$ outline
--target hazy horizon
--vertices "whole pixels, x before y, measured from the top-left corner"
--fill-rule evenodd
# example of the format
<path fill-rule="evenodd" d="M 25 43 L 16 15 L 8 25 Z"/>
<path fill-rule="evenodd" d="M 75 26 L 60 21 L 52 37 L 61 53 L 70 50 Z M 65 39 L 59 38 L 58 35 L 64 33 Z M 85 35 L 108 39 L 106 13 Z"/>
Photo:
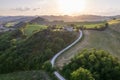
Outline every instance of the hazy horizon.
<path fill-rule="evenodd" d="M 96 15 L 107 16 L 120 15 L 120 4 L 119 6 L 120 0 L 91 0 L 93 1 L 87 0 L 65 0 L 67 1 L 63 0 L 0 0 L 0 16 L 28 16 L 45 15 L 68 15 L 72 16 L 83 15 Z"/>

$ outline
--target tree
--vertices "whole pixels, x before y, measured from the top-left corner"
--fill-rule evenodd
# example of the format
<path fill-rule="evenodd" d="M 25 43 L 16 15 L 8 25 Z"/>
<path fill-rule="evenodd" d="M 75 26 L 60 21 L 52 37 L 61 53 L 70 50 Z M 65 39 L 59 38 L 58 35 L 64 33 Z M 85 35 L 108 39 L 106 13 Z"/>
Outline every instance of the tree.
<path fill-rule="evenodd" d="M 92 76 L 91 72 L 88 70 L 80 67 L 80 68 L 75 71 L 71 74 L 71 80 L 95 80 Z"/>
<path fill-rule="evenodd" d="M 105 23 L 105 27 L 108 27 L 110 25 L 107 23 Z"/>
<path fill-rule="evenodd" d="M 53 72 L 54 70 L 52 67 L 52 66 L 50 62 L 51 61 L 47 61 L 43 64 L 42 68 L 48 72 Z"/>
<path fill-rule="evenodd" d="M 72 80 L 76 80 L 78 79 L 74 77 L 75 75 L 73 77 L 73 72 L 75 72 L 74 74 L 76 73 L 77 75 L 76 76 L 82 75 L 81 74 L 80 72 L 79 74 L 79 68 L 81 67 L 90 71 L 92 75 L 95 80 L 120 80 L 120 63 L 118 59 L 110 54 L 110 53 L 103 50 L 99 50 L 93 49 L 91 50 L 84 50 L 77 55 L 72 59 L 71 58 L 71 62 L 63 67 L 62 71 L 61 71 L 66 78 L 70 79 L 70 75 L 72 72 Z M 66 74 L 68 75 L 66 76 L 65 74 Z M 77 69 L 78 71 L 76 71 Z M 70 71 L 68 72 L 66 71 Z M 67 73 L 63 73 L 65 72 Z M 73 79 L 74 78 L 76 79 Z"/>

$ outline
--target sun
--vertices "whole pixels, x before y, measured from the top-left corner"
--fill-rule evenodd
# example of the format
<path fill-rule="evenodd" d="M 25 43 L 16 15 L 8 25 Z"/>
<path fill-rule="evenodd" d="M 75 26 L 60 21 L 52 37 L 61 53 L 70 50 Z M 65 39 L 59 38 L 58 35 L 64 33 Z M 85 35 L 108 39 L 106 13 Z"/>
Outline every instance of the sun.
<path fill-rule="evenodd" d="M 58 0 L 58 3 L 59 9 L 62 14 L 69 15 L 76 14 L 81 12 L 85 9 L 86 5 L 86 1 L 84 0 Z"/>

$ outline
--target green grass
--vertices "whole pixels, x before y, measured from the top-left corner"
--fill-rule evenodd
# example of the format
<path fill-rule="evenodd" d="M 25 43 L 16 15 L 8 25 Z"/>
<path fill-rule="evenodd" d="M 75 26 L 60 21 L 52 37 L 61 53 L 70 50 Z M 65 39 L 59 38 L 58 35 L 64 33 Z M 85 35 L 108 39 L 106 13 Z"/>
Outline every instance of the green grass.
<path fill-rule="evenodd" d="M 10 27 L 15 25 L 17 22 L 9 22 L 5 24 L 6 27 Z"/>
<path fill-rule="evenodd" d="M 83 26 L 86 26 L 84 27 L 88 29 L 95 28 L 100 28 L 104 26 L 106 24 L 102 23 L 98 23 L 96 24 L 87 24 Z"/>
<path fill-rule="evenodd" d="M 115 19 L 117 20 L 111 20 L 107 22 L 111 25 L 115 24 L 120 23 L 120 19 Z"/>
<path fill-rule="evenodd" d="M 51 80 L 47 74 L 45 72 L 41 71 L 27 71 L 23 72 L 17 72 L 6 74 L 1 74 L 0 76 L 0 80 Z"/>
<path fill-rule="evenodd" d="M 88 29 L 99 28 L 104 27 L 105 23 L 106 22 L 83 22 L 75 24 L 78 26 L 76 27 L 84 26 L 84 28 Z"/>
<path fill-rule="evenodd" d="M 119 24 L 113 25 L 112 25 L 109 27 L 104 31 L 89 30 L 85 30 L 84 33 L 84 37 L 81 42 L 78 43 L 73 47 L 69 50 L 67 51 L 58 58 L 56 62 L 57 67 L 62 67 L 64 64 L 69 62 L 72 57 L 82 50 L 86 48 L 88 49 L 95 48 L 99 50 L 100 49 L 101 49 L 105 50 L 109 52 L 113 55 L 119 58 L 120 60 L 120 22 Z"/>
<path fill-rule="evenodd" d="M 39 31 L 47 28 L 47 26 L 36 24 L 28 24 L 24 29 L 23 31 L 25 35 L 30 36 L 36 32 L 38 32 Z"/>

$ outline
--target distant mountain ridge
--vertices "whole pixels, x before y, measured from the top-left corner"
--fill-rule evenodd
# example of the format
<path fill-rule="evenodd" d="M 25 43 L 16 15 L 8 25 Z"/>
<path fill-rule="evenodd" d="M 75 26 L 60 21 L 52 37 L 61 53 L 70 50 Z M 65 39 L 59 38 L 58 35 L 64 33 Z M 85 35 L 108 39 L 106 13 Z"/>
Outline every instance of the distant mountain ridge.
<path fill-rule="evenodd" d="M 87 22 L 96 21 L 102 21 L 109 20 L 115 18 L 120 18 L 120 15 L 110 16 L 106 16 L 92 15 L 86 15 L 72 16 L 65 15 L 61 16 L 62 15 L 58 16 L 50 15 L 47 15 L 43 16 L 0 16 L 0 23 L 3 23 L 11 21 L 17 21 L 28 22 L 38 17 L 40 18 L 38 19 L 43 18 L 44 20 L 53 21 L 57 21 L 72 22 L 80 22 L 89 21 Z"/>
<path fill-rule="evenodd" d="M 25 22 L 27 22 L 35 18 L 36 17 L 30 16 L 0 16 L 0 23 L 5 24 L 3 23 L 10 22 L 14 21 L 13 22 L 15 21 L 16 22 L 22 22 L 20 21 Z"/>
<path fill-rule="evenodd" d="M 120 15 L 114 16 L 106 16 L 92 15 L 87 15 L 73 16 L 64 15 L 66 16 L 56 16 L 50 15 L 52 16 L 40 16 L 43 18 L 47 19 L 51 21 L 56 21 L 54 20 L 60 21 L 71 22 L 75 22 L 88 21 L 88 22 L 91 21 L 102 21 L 109 20 L 113 18 L 120 18 Z"/>
<path fill-rule="evenodd" d="M 44 24 L 48 22 L 48 20 L 40 17 L 36 17 L 38 18 L 34 18 L 34 19 L 28 22 L 31 24 Z"/>
<path fill-rule="evenodd" d="M 99 16 L 85 15 L 77 16 L 73 16 L 75 17 L 64 15 L 66 16 L 41 16 L 41 17 L 49 20 L 52 21 L 56 20 L 59 21 L 72 22 L 74 22 L 78 21 L 76 22 L 83 21 L 94 21 L 92 20 L 96 21 L 97 20 L 98 21 L 101 19 L 105 19 L 103 17 Z M 99 20 L 98 20 L 98 19 L 99 19 Z"/>

